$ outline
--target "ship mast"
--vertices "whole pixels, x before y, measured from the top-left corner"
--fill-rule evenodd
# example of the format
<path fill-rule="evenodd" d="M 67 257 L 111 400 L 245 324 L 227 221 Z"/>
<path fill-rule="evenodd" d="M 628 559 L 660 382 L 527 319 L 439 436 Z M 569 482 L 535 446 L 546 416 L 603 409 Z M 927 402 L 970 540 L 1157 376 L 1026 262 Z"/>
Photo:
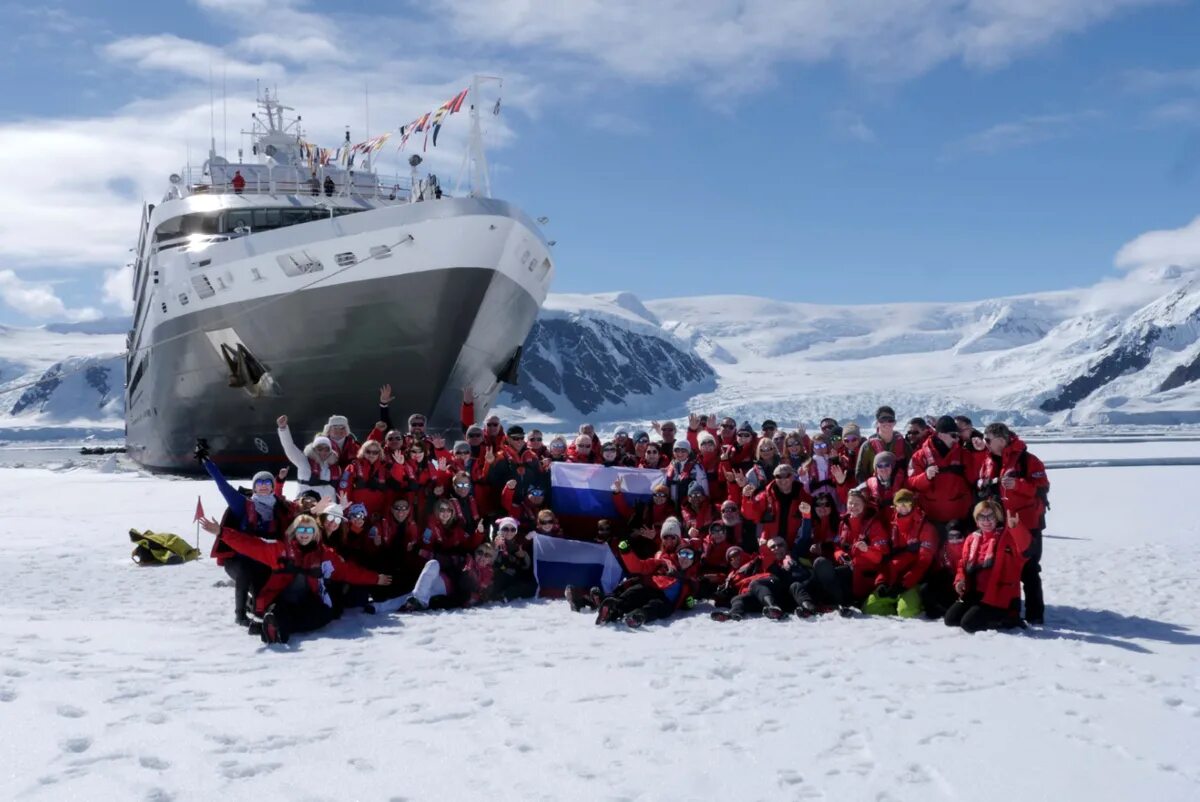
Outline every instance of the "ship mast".
<path fill-rule="evenodd" d="M 470 196 L 475 197 L 491 197 L 490 179 L 484 147 L 479 105 L 481 100 L 479 89 L 481 83 L 493 81 L 499 83 L 502 78 L 475 74 L 473 78 L 469 94 L 472 100 L 470 107 L 470 131 L 466 157 L 470 164 Z"/>

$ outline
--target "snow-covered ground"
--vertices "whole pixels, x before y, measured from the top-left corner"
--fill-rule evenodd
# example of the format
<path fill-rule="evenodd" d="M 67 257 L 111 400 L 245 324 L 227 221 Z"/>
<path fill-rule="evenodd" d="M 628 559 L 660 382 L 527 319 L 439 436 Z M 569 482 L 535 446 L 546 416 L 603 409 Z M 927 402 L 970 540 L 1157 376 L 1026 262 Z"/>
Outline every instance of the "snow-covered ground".
<path fill-rule="evenodd" d="M 973 800 L 1194 800 L 1200 797 L 1200 593 L 1200 522 L 1188 506 L 1200 467 L 1099 468 L 1051 472 L 1053 509 L 1044 558 L 1048 626 L 1023 633 L 966 635 L 935 622 L 827 617 L 807 622 L 716 624 L 703 611 L 635 632 L 593 626 L 591 616 L 572 615 L 561 601 L 402 617 L 349 615 L 318 636 L 296 638 L 290 646 L 266 648 L 232 624 L 230 588 L 214 586 L 225 575 L 209 559 L 179 567 L 139 569 L 129 559 L 129 526 L 188 533 L 197 493 L 212 513 L 223 507 L 212 483 L 145 476 L 118 469 L 0 469 L 11 502 L 0 523 L 5 558 L 0 565 L 0 799 L 282 799 Z"/>

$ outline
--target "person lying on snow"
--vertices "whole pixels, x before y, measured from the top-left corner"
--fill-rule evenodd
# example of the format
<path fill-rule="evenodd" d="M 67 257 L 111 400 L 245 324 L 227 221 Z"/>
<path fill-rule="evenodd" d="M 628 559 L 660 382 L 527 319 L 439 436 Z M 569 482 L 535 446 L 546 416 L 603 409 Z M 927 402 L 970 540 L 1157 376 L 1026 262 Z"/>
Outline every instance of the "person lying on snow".
<path fill-rule="evenodd" d="M 333 602 L 326 588 L 326 581 L 333 580 L 360 585 L 390 585 L 391 576 L 374 572 L 347 561 L 322 542 L 320 525 L 315 517 L 302 515 L 293 520 L 282 540 L 269 541 L 220 525 L 216 520 L 202 519 L 199 524 L 206 532 L 219 537 L 234 551 L 267 567 L 271 574 L 256 598 L 256 612 L 262 616 L 261 626 L 251 628 L 251 633 L 257 632 L 265 643 L 287 643 L 292 634 L 317 630 L 337 617 Z"/>
<path fill-rule="evenodd" d="M 1019 627 L 1021 623 L 1019 616 L 1022 572 L 1026 563 L 1025 555 L 1033 536 L 1016 511 L 1008 513 L 1006 524 L 1002 526 L 1004 511 L 1000 501 L 988 499 L 978 503 L 974 510 L 974 518 L 978 529 L 966 537 L 954 585 L 959 598 L 946 613 L 944 620 L 947 626 L 957 626 L 972 634 L 980 630 Z"/>

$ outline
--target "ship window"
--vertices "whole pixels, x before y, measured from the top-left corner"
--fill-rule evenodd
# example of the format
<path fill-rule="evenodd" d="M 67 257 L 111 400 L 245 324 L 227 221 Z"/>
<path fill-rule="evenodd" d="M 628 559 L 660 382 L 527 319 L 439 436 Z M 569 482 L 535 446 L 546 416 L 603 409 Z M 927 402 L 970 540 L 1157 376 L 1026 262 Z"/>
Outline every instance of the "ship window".
<path fill-rule="evenodd" d="M 189 298 L 186 292 L 178 294 L 178 299 L 181 306 L 185 306 L 189 303 Z"/>
<path fill-rule="evenodd" d="M 227 211 L 225 216 L 224 227 L 225 231 L 232 232 L 243 227 L 253 229 L 253 210 L 237 210 Z"/>
<path fill-rule="evenodd" d="M 178 238 L 182 236 L 194 234 L 218 234 L 220 229 L 218 214 L 213 213 L 197 213 L 166 220 L 155 229 L 155 241 L 159 242 Z"/>
<path fill-rule="evenodd" d="M 282 209 L 255 209 L 253 216 L 253 228 L 257 230 L 278 228 L 282 225 L 281 218 Z"/>
<path fill-rule="evenodd" d="M 147 354 L 139 363 L 133 374 L 128 386 L 128 396 L 131 397 L 137 388 L 144 374 L 149 362 L 149 354 Z"/>
<path fill-rule="evenodd" d="M 350 252 L 343 252 L 335 255 L 335 260 L 339 267 L 345 267 L 351 266 L 357 263 L 357 259 L 354 253 Z"/>

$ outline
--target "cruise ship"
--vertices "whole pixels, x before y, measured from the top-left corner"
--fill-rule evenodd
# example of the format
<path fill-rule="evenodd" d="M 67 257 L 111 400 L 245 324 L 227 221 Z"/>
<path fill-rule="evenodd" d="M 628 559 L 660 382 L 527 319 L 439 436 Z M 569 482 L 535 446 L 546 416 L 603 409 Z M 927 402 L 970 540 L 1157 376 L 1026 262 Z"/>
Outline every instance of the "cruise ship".
<path fill-rule="evenodd" d="M 173 174 L 164 200 L 144 206 L 133 265 L 135 312 L 127 344 L 126 437 L 129 456 L 149 469 L 173 472 L 197 471 L 192 455 L 197 438 L 206 438 L 215 462 L 233 474 L 287 465 L 276 434 L 275 418 L 287 413 L 297 440 L 317 432 L 331 414 L 346 415 L 356 436 L 363 440 L 376 421 L 379 386 L 391 383 L 396 426 L 412 411 L 428 415 L 430 430 L 457 428 L 463 389 L 473 388 L 480 410 L 489 407 L 505 382 L 515 382 L 522 346 L 544 300 L 555 271 L 549 245 L 538 224 L 510 202 L 491 197 L 481 134 L 477 83 L 472 86 L 467 171 L 471 178 L 461 194 L 444 192 L 434 175 L 419 176 L 420 157 L 410 157 L 411 173 L 402 179 L 378 174 L 369 161 L 352 167 L 315 162 L 298 118 L 270 92 L 260 93 L 251 136 L 251 160 L 226 161 L 212 149 L 204 166 Z"/>

